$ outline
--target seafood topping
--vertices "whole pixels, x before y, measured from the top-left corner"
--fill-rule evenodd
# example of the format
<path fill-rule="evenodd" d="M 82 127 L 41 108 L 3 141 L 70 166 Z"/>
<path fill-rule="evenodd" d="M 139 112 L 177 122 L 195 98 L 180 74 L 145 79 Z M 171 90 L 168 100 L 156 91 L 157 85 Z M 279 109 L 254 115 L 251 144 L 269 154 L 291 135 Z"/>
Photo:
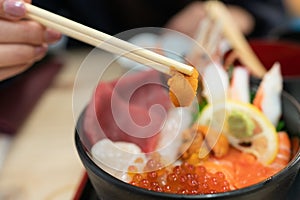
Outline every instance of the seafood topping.
<path fill-rule="evenodd" d="M 198 86 L 198 75 L 199 77 L 198 71 L 194 68 L 192 75 L 188 76 L 176 71 L 172 71 L 172 76 L 168 81 L 170 98 L 175 107 L 182 107 L 189 106 L 192 102 L 196 95 Z"/>
<path fill-rule="evenodd" d="M 141 187 L 146 189 L 155 191 L 159 192 L 163 192 L 179 194 L 211 194 L 221 192 L 225 192 L 230 190 L 230 186 L 228 182 L 225 178 L 225 175 L 221 172 L 211 173 L 207 171 L 205 167 L 201 166 L 195 166 L 185 162 L 180 165 L 173 167 L 168 168 L 164 168 L 158 171 L 153 171 L 142 174 L 134 174 L 130 184 Z"/>
<path fill-rule="evenodd" d="M 117 80 L 109 82 L 100 82 L 96 89 L 93 97 L 86 110 L 84 122 L 84 130 L 88 138 L 86 142 L 87 147 L 94 144 L 99 140 L 105 138 L 111 139 L 113 141 L 118 141 L 131 142 L 136 144 L 146 153 L 155 150 L 158 143 L 160 133 L 163 125 L 167 117 L 167 110 L 170 108 L 171 104 L 169 100 L 168 93 L 165 88 L 161 83 L 160 74 L 155 71 L 148 71 L 140 73 L 127 75 Z"/>
<path fill-rule="evenodd" d="M 264 164 L 270 164 L 274 160 L 276 155 L 278 151 L 278 139 L 277 134 L 275 128 L 265 115 L 262 114 L 260 110 L 253 105 L 248 103 L 237 102 L 228 100 L 226 103 L 220 103 L 212 105 L 210 104 L 207 105 L 202 112 L 199 117 L 198 122 L 201 125 L 211 126 L 212 128 L 216 127 L 215 129 L 219 130 L 221 129 L 228 139 L 230 144 L 241 151 L 249 153 L 255 155 L 260 162 Z M 224 125 L 223 127 L 217 127 L 219 124 Z M 224 113 L 221 118 L 219 113 Z M 250 145 L 243 145 L 247 143 Z"/>
<path fill-rule="evenodd" d="M 275 127 L 281 115 L 281 100 L 282 80 L 279 64 L 275 64 L 273 68 L 266 74 L 257 91 L 252 105 L 250 98 L 249 73 L 241 67 L 235 69 L 231 79 L 221 64 L 214 68 L 210 65 L 205 69 L 203 78 L 204 88 L 199 97 L 203 98 L 206 103 L 195 118 L 188 110 L 190 108 L 174 108 L 167 103 L 170 99 L 175 107 L 182 107 L 189 106 L 195 98 L 198 85 L 198 73 L 196 69 L 190 77 L 174 71 L 172 77 L 168 80 L 169 96 L 162 87 L 152 86 L 143 87 L 133 95 L 130 101 L 125 101 L 131 93 L 125 92 L 137 83 L 155 77 L 159 82 L 159 77 L 153 72 L 146 72 L 130 78 L 99 85 L 96 91 L 96 97 L 86 111 L 88 116 L 95 111 L 97 121 L 102 129 L 95 129 L 94 122 L 85 125 L 93 131 L 87 134 L 91 139 L 91 143 L 95 144 L 92 150 L 93 157 L 97 159 L 101 164 L 118 166 L 122 174 L 114 174 L 122 180 L 135 186 L 154 191 L 179 194 L 210 194 L 224 192 L 250 186 L 266 179 L 285 167 L 290 161 L 292 153 L 290 138 L 286 132 L 277 132 Z M 166 120 L 160 112 L 152 114 L 154 121 L 162 126 L 161 130 L 164 136 L 158 134 L 152 135 L 153 129 L 144 126 L 140 129 L 132 124 L 125 112 L 127 105 L 134 116 L 132 120 L 141 125 L 147 125 L 149 120 L 148 109 L 154 104 L 161 104 L 167 113 Z M 130 131 L 126 132 L 127 129 L 120 129 L 119 124 L 113 120 L 115 108 L 119 108 L 117 114 Z M 216 85 L 214 72 L 218 72 L 222 81 Z M 140 136 L 147 136 L 150 129 L 150 137 L 134 137 L 128 133 L 134 132 Z M 112 142 L 104 140 L 100 133 L 105 133 Z M 111 102 L 115 102 L 115 106 L 111 106 Z M 187 117 L 182 114 L 191 115 Z M 109 148 L 109 152 L 104 151 Z"/>

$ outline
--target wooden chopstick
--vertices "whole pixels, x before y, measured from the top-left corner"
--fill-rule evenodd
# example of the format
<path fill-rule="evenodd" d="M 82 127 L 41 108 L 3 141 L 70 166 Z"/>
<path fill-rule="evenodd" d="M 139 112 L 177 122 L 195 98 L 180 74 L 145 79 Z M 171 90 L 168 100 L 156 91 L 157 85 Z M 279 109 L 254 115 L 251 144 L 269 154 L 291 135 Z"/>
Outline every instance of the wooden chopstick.
<path fill-rule="evenodd" d="M 184 64 L 151 51 L 137 46 L 125 41 L 109 35 L 86 26 L 63 17 L 42 9 L 30 4 L 26 3 L 27 17 L 32 19 L 46 26 L 60 31 L 64 34 L 73 38 L 110 52 L 119 55 L 123 56 L 140 63 L 151 67 L 166 74 L 170 74 L 170 69 L 176 70 L 184 74 L 189 75 L 193 73 L 194 67 Z"/>
<path fill-rule="evenodd" d="M 130 53 L 128 53 L 128 51 L 118 48 L 107 43 L 94 38 L 84 34 L 84 33 L 79 32 L 64 26 L 58 24 L 53 22 L 46 19 L 44 19 L 34 15 L 28 14 L 28 17 L 43 24 L 48 27 L 55 28 L 53 29 L 59 30 L 63 33 L 67 33 L 70 37 L 77 39 L 78 37 L 83 42 L 91 45 L 96 47 L 100 47 L 101 45 L 101 49 L 111 52 L 113 52 L 118 55 L 123 55 L 128 58 L 130 59 L 149 66 L 163 73 L 168 74 L 170 73 L 170 68 L 163 65 L 144 58 L 134 54 Z"/>
<path fill-rule="evenodd" d="M 223 31 L 225 36 L 229 41 L 238 54 L 240 58 L 242 63 L 245 64 L 247 68 L 251 71 L 254 76 L 262 77 L 266 72 L 265 68 L 253 51 L 248 42 L 241 31 L 237 27 L 232 18 L 232 17 L 228 11 L 227 7 L 222 2 L 215 0 L 206 2 L 206 9 L 210 17 L 222 23 Z"/>

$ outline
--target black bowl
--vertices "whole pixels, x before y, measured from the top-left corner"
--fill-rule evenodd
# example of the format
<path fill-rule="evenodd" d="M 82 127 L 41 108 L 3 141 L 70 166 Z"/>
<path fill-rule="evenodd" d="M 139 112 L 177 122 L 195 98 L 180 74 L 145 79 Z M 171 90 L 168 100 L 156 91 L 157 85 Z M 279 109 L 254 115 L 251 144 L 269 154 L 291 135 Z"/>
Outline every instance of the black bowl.
<path fill-rule="evenodd" d="M 94 162 L 88 154 L 89 150 L 84 146 L 82 141 L 86 140 L 83 130 L 84 111 L 81 115 L 77 123 L 75 137 L 76 147 L 81 160 L 87 172 L 89 178 L 100 200 L 114 199 L 121 200 L 139 200 L 176 199 L 218 199 L 229 200 L 233 199 L 254 200 L 269 200 L 274 199 L 278 200 L 283 199 L 287 199 L 287 197 L 290 193 L 291 188 L 294 183 L 300 167 L 300 150 L 299 146 L 300 136 L 300 105 L 292 96 L 285 92 L 283 92 L 282 97 L 283 115 L 283 119 L 285 122 L 286 128 L 291 137 L 295 137 L 298 138 L 297 143 L 294 143 L 293 150 L 296 152 L 289 164 L 282 170 L 266 180 L 254 185 L 241 189 L 223 193 L 202 195 L 180 195 L 155 192 L 140 188 L 126 183 L 114 177 L 103 170 Z"/>

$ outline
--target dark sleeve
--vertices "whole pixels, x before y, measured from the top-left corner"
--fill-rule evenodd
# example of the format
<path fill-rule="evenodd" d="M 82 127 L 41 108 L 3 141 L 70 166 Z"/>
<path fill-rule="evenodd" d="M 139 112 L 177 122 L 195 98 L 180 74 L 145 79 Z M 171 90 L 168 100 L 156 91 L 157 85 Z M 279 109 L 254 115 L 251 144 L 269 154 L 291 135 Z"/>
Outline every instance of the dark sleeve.
<path fill-rule="evenodd" d="M 186 6 L 186 5 L 193 0 L 175 0 L 177 1 L 169 0 L 117 0 L 75 0 L 32 0 L 33 4 L 48 10 L 67 17 L 76 21 L 110 34 L 115 34 L 130 29 L 135 28 L 155 26 L 156 27 L 162 27 L 174 15 Z"/>
<path fill-rule="evenodd" d="M 236 5 L 241 7 L 248 11 L 255 19 L 255 28 L 254 32 L 248 37 L 262 37 L 267 36 L 270 31 L 286 22 L 287 18 L 287 16 L 283 5 L 282 0 L 223 0 L 224 3 L 229 4 Z"/>
<path fill-rule="evenodd" d="M 32 0 L 32 4 L 36 6 L 40 7 L 49 11 L 54 12 L 58 14 L 65 14 L 66 10 L 65 11 L 66 5 L 66 1 L 62 0 Z"/>
<path fill-rule="evenodd" d="M 75 21 L 96 29 L 109 34 L 114 35 L 131 29 L 143 27 L 163 27 L 168 20 L 192 0 L 176 0 L 178 1 L 169 0 L 95 0 L 33 0 L 33 4 L 53 12 L 69 18 Z M 72 44 L 76 44 L 75 40 L 70 40 Z"/>
<path fill-rule="evenodd" d="M 112 17 L 110 11 L 107 4 L 108 0 L 87 0 L 89 1 L 81 0 L 32 0 L 33 4 L 47 10 L 63 16 L 80 23 L 103 32 L 110 34 L 114 34 L 117 30 L 116 27 L 119 26 L 112 22 Z M 77 46 L 81 46 L 85 44 L 72 39 L 70 39 L 68 43 L 68 47 Z"/>
<path fill-rule="evenodd" d="M 143 27 L 163 27 L 168 20 L 187 5 L 193 1 L 193 0 L 140 0 L 68 0 L 33 0 L 33 4 L 67 17 L 73 20 L 88 26 L 112 35 L 131 29 Z M 247 10 L 255 19 L 255 31 L 248 37 L 261 37 L 265 36 L 273 29 L 285 21 L 285 13 L 281 0 L 222 0 L 227 4 L 237 5 Z"/>

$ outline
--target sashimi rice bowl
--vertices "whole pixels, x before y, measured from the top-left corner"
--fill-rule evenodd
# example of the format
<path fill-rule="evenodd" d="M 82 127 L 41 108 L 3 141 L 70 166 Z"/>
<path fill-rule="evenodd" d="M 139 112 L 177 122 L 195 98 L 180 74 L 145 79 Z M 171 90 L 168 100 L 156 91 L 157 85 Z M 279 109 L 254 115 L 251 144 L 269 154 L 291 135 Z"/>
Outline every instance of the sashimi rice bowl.
<path fill-rule="evenodd" d="M 186 77 L 177 79 L 175 73 L 170 76 L 151 69 L 144 71 L 139 71 L 127 69 L 119 76 L 111 80 L 100 80 L 88 103 L 82 112 L 77 123 L 75 138 L 78 152 L 99 199 L 239 199 L 285 199 L 289 189 L 295 179 L 300 167 L 300 152 L 299 148 L 300 126 L 300 107 L 296 100 L 290 95 L 282 90 L 282 80 L 280 64 L 276 63 L 264 76 L 258 85 L 252 85 L 249 71 L 243 66 L 234 66 L 229 69 L 223 67 L 221 62 L 212 61 L 200 70 L 197 86 L 194 97 L 190 98 L 186 88 L 174 83 L 183 82 L 194 84 Z"/>

